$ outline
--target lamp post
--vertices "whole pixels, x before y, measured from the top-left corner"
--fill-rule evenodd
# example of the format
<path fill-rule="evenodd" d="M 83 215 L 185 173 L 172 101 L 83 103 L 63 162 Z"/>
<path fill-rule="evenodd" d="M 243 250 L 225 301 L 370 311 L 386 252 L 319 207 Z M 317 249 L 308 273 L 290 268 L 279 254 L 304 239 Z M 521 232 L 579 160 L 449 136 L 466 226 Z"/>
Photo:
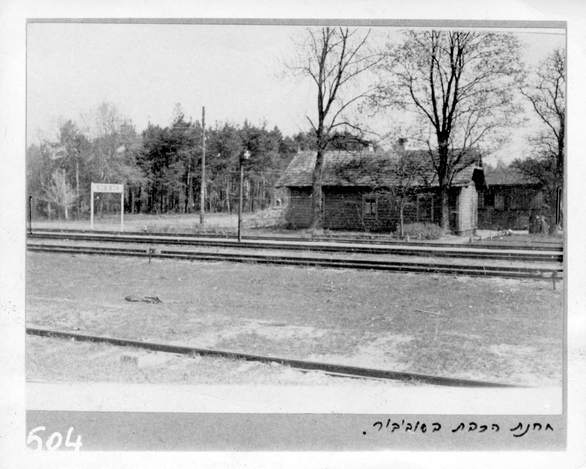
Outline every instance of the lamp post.
<path fill-rule="evenodd" d="M 29 196 L 28 202 L 29 202 L 29 224 L 29 234 L 32 234 L 32 196 Z"/>
<path fill-rule="evenodd" d="M 242 209 L 243 201 L 243 166 L 245 161 L 249 159 L 250 155 L 249 151 L 247 150 L 241 154 L 239 161 L 240 171 L 239 197 L 238 220 L 238 242 L 241 242 Z"/>
<path fill-rule="evenodd" d="M 206 186 L 205 179 L 205 158 L 206 154 L 205 139 L 205 107 L 202 107 L 202 148 L 201 171 L 201 175 L 200 198 L 200 225 L 204 226 L 205 218 L 204 214 L 205 210 L 205 190 Z"/>

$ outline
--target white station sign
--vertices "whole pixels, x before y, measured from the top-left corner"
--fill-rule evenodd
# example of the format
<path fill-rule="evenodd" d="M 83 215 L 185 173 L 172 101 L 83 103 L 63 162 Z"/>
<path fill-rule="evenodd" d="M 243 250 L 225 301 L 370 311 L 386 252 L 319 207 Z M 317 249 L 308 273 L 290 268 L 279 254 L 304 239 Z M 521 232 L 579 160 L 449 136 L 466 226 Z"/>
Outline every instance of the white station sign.
<path fill-rule="evenodd" d="M 91 228 L 93 231 L 94 225 L 94 193 L 120 193 L 120 204 L 121 208 L 120 217 L 120 231 L 123 231 L 124 203 L 124 184 L 91 183 L 91 197 L 90 210 Z"/>
<path fill-rule="evenodd" d="M 91 183 L 91 189 L 93 192 L 110 193 L 124 193 L 124 184 L 113 184 L 95 183 Z"/>

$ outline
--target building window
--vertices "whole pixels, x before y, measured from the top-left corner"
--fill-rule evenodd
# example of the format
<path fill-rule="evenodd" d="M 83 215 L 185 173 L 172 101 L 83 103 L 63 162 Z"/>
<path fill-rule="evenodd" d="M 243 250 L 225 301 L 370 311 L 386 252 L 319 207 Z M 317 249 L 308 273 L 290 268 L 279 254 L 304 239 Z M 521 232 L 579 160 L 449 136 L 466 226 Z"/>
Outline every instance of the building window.
<path fill-rule="evenodd" d="M 514 209 L 526 210 L 530 208 L 531 204 L 532 195 L 532 191 L 522 187 L 520 188 L 516 188 L 511 195 L 509 207 L 507 208 Z"/>
<path fill-rule="evenodd" d="M 495 210 L 505 210 L 505 198 L 503 194 L 495 194 L 494 199 L 494 206 Z"/>
<path fill-rule="evenodd" d="M 485 207 L 485 202 L 486 196 L 485 192 L 479 192 L 478 195 L 478 209 L 484 209 Z"/>
<path fill-rule="evenodd" d="M 495 197 L 494 190 L 490 189 L 484 193 L 484 198 L 483 202 L 485 207 L 493 207 L 495 204 Z"/>
<path fill-rule="evenodd" d="M 533 193 L 533 196 L 530 201 L 530 205 L 529 208 L 532 209 L 541 209 L 543 205 L 543 195 L 541 191 L 540 191 Z"/>
<path fill-rule="evenodd" d="M 433 222 L 433 212 L 434 198 L 433 194 L 425 193 L 421 194 L 417 194 L 416 201 L 416 220 L 424 222 L 428 221 Z"/>
<path fill-rule="evenodd" d="M 377 213 L 377 198 L 375 194 L 368 194 L 363 197 L 364 205 L 363 203 L 364 211 L 364 217 L 376 217 Z"/>

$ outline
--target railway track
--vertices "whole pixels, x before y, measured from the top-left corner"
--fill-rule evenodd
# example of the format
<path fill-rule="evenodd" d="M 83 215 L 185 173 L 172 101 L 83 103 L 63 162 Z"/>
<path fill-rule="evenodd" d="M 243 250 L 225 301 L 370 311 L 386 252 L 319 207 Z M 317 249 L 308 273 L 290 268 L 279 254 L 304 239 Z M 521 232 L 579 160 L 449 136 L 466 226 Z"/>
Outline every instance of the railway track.
<path fill-rule="evenodd" d="M 128 243 L 137 244 L 199 246 L 218 247 L 236 249 L 274 249 L 339 253 L 400 255 L 406 256 L 444 257 L 539 262 L 563 262 L 563 251 L 560 247 L 537 250 L 533 248 L 499 248 L 492 246 L 488 248 L 484 246 L 423 243 L 381 244 L 377 243 L 359 244 L 336 242 L 325 242 L 276 238 L 269 239 L 265 238 L 247 239 L 240 242 L 231 238 L 221 237 L 212 237 L 164 235 L 141 235 L 133 234 L 39 231 L 28 235 L 30 240 L 52 239 L 57 240 Z"/>
<path fill-rule="evenodd" d="M 444 243 L 433 241 L 425 241 L 414 239 L 407 242 L 386 236 L 357 236 L 353 237 L 333 236 L 311 237 L 287 236 L 272 236 L 268 235 L 256 236 L 247 235 L 242 239 L 247 242 L 264 242 L 269 241 L 303 243 L 313 244 L 322 243 L 386 246 L 401 246 L 405 245 L 423 247 L 454 247 L 454 243 Z M 176 238 L 181 239 L 235 240 L 236 234 L 200 233 L 195 234 L 185 233 L 152 232 L 147 234 L 136 232 L 121 233 L 120 231 L 100 231 L 57 229 L 49 229 L 43 228 L 29 232 L 29 238 L 54 236 L 58 238 L 65 235 L 85 235 L 98 236 L 102 235 L 115 236 L 139 236 L 145 238 L 151 237 L 155 238 L 172 239 Z M 559 243 L 553 243 L 545 241 L 534 241 L 530 244 L 525 242 L 511 243 L 505 244 L 495 237 L 494 240 L 467 243 L 460 245 L 472 249 L 481 249 L 539 251 L 563 252 L 563 245 Z"/>
<path fill-rule="evenodd" d="M 27 334 L 36 336 L 87 342 L 102 343 L 123 347 L 131 347 L 146 350 L 187 355 L 193 355 L 259 362 L 267 364 L 275 363 L 304 371 L 320 371 L 333 376 L 387 380 L 395 380 L 443 386 L 462 387 L 487 387 L 496 388 L 523 387 L 507 384 L 436 376 L 420 374 L 333 364 L 320 362 L 308 361 L 227 351 L 197 348 L 191 347 L 123 339 L 38 328 L 26 327 Z"/>
<path fill-rule="evenodd" d="M 29 241 L 28 250 L 35 252 L 96 255 L 125 256 L 202 261 L 232 262 L 320 267 L 352 269 L 365 269 L 398 272 L 426 273 L 493 277 L 548 279 L 560 279 L 563 275 L 562 265 L 545 268 L 521 265 L 507 266 L 486 264 L 486 262 L 462 265 L 425 262 L 384 260 L 376 257 L 356 259 L 312 256 L 300 256 L 285 255 L 277 251 L 262 254 L 238 252 L 205 252 L 190 250 L 180 250 L 154 249 L 150 246 L 143 248 L 104 246 L 79 246 L 63 244 L 39 244 Z"/>
<path fill-rule="evenodd" d="M 220 262 L 233 262 L 350 269 L 370 269 L 396 272 L 427 273 L 472 276 L 552 280 L 563 278 L 562 251 L 548 250 L 492 249 L 488 252 L 482 247 L 424 244 L 420 242 L 415 246 L 372 244 L 350 245 L 339 243 L 333 247 L 306 240 L 299 242 L 279 239 L 271 243 L 263 239 L 238 243 L 228 238 L 199 237 L 170 235 L 144 236 L 115 233 L 78 233 L 39 232 L 29 235 L 28 247 L 29 251 L 71 254 L 99 255 Z M 27 327 L 27 334 L 80 341 L 98 342 L 123 347 L 132 347 L 153 351 L 226 358 L 267 363 L 276 363 L 305 371 L 318 370 L 331 375 L 358 378 L 396 380 L 446 386 L 473 387 L 513 387 L 513 385 L 365 368 L 217 350 L 205 349 L 98 336 L 71 332 Z M 449 249 L 455 249 L 447 257 L 460 257 L 468 259 L 465 264 L 430 262 L 414 256 L 427 256 L 430 249 L 436 256 L 442 256 Z M 378 254 L 404 254 L 410 250 L 413 254 L 409 260 L 392 260 Z M 515 260 L 504 265 L 491 265 L 489 260 L 496 260 L 503 264 L 503 260 Z M 222 252 L 211 252 L 210 246 L 230 248 Z M 364 254 L 361 258 L 351 258 L 343 253 Z M 285 249 L 289 251 L 302 250 L 310 252 L 288 254 Z M 310 251 L 326 251 L 329 255 L 314 253 Z M 254 249 L 270 251 L 262 253 Z M 539 262 L 528 265 L 529 261 Z M 61 244 L 51 244 L 56 240 Z M 540 262 L 547 260 L 549 264 Z"/>

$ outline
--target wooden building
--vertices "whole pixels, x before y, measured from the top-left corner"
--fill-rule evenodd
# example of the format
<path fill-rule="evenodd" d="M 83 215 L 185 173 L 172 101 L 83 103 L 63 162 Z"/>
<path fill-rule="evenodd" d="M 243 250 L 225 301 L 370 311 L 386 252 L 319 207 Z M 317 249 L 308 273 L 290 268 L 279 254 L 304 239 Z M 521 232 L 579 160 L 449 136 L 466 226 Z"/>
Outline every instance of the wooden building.
<path fill-rule="evenodd" d="M 397 170 L 398 152 L 376 152 L 365 150 L 357 152 L 330 151 L 324 155 L 323 191 L 323 217 L 325 229 L 361 231 L 396 231 L 399 222 L 401 201 L 403 206 L 404 223 L 422 222 L 439 223 L 441 208 L 438 192 L 437 174 L 429 166 L 429 156 L 425 151 L 401 150 L 404 156 L 408 152 L 413 159 L 419 158 L 427 168 L 410 177 Z M 450 225 L 452 232 L 462 235 L 472 234 L 477 228 L 478 187 L 485 183 L 479 153 L 475 150 L 468 153 L 467 162 L 455 175 L 450 193 Z M 312 219 L 312 174 L 316 158 L 316 152 L 297 152 L 297 154 L 277 183 L 277 187 L 286 187 L 289 191 L 288 220 L 294 228 L 308 228 Z"/>
<path fill-rule="evenodd" d="M 486 173 L 486 185 L 480 193 L 479 202 L 479 228 L 498 230 L 513 229 L 522 230 L 528 228 L 531 215 L 540 215 L 544 204 L 542 184 L 537 179 L 529 178 L 517 170 L 510 168 L 498 168 Z"/>

